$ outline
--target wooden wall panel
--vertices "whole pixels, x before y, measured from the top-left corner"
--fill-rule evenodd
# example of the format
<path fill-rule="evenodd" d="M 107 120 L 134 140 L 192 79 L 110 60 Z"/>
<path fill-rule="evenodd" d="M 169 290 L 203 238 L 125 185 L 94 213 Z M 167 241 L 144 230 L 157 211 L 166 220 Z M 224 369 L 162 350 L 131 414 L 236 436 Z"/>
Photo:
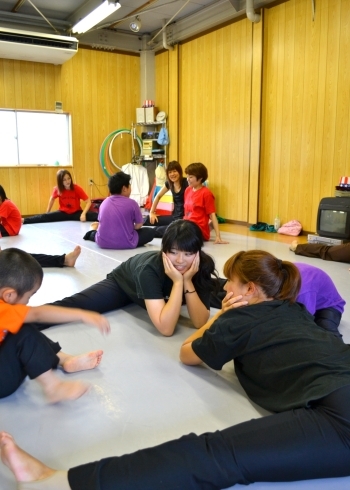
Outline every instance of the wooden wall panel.
<path fill-rule="evenodd" d="M 56 101 L 62 101 L 64 111 L 72 113 L 73 165 L 72 173 L 76 181 L 93 197 L 107 196 L 107 178 L 99 165 L 99 154 L 101 145 L 106 136 L 113 131 L 124 127 L 130 129 L 139 99 L 139 84 L 140 72 L 138 55 L 128 55 L 117 53 L 107 53 L 80 48 L 78 54 L 61 66 L 37 63 L 0 59 L 0 107 L 7 108 L 37 110 L 54 110 Z M 33 214 L 46 211 L 48 200 L 56 179 L 57 167 L 39 168 L 35 167 L 9 168 L 0 167 L 0 181 L 9 196 L 19 207 L 23 215 Z M 131 161 L 131 139 L 126 137 L 113 146 L 113 156 L 116 162 L 120 166 Z M 91 177 L 96 182 L 97 186 L 88 187 L 88 181 Z M 110 173 L 117 171 L 117 167 L 110 167 Z"/>
<path fill-rule="evenodd" d="M 278 212 L 283 223 L 291 219 L 299 219 L 306 231 L 315 231 L 318 203 L 322 197 L 334 195 L 334 189 L 342 175 L 350 175 L 349 137 L 349 85 L 350 63 L 349 54 L 350 30 L 350 2 L 346 0 L 317 0 L 315 20 L 312 19 L 311 3 L 303 0 L 291 0 L 265 11 L 264 42 L 263 112 L 259 201 L 259 220 L 270 222 Z"/>
<path fill-rule="evenodd" d="M 184 44 L 180 45 L 179 79 L 179 160 L 184 169 L 191 162 L 200 161 L 207 166 L 209 173 L 209 185 L 216 197 L 218 214 L 230 220 L 248 222 L 248 214 L 251 104 L 252 48 L 252 23 L 244 19 Z"/>
<path fill-rule="evenodd" d="M 72 113 L 73 121 L 73 143 L 74 172 L 76 181 L 91 192 L 92 197 L 106 196 L 108 192 L 107 187 L 107 178 L 102 169 L 99 162 L 99 155 L 101 146 L 105 138 L 114 131 L 122 128 L 130 129 L 135 116 L 135 111 L 139 98 L 139 79 L 140 75 L 139 56 L 133 56 L 116 53 L 109 53 L 85 49 L 80 49 L 77 55 L 62 66 L 62 77 L 64 81 L 62 85 L 63 96 L 66 101 L 64 105 L 64 109 Z M 111 165 L 107 166 L 109 173 L 113 173 L 131 160 L 132 152 L 131 137 L 126 135 L 115 139 L 112 148 L 112 156 L 116 166 Z M 96 186 L 88 187 L 89 178 L 94 180 Z"/>

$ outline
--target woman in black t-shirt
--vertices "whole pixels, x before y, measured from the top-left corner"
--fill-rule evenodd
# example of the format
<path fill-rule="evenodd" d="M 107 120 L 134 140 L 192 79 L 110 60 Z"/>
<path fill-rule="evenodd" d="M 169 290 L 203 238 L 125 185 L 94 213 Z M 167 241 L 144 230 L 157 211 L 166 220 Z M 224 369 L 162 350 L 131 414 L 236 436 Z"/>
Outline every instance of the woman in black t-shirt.
<path fill-rule="evenodd" d="M 183 175 L 183 171 L 181 165 L 176 161 L 170 161 L 166 169 L 167 180 L 164 185 L 157 194 L 152 204 L 149 215 L 144 224 L 144 226 L 157 226 L 156 237 L 161 237 L 163 236 L 167 226 L 172 222 L 178 219 L 183 219 L 184 213 L 184 193 L 188 185 L 187 179 Z M 160 200 L 170 189 L 173 197 L 174 207 L 171 215 L 157 216 L 156 209 Z"/>
<path fill-rule="evenodd" d="M 161 251 L 155 251 L 147 252 L 133 256 L 109 273 L 105 279 L 70 297 L 65 298 L 51 304 L 96 311 L 103 313 L 121 308 L 131 303 L 135 303 L 146 309 L 153 324 L 162 335 L 169 336 L 173 334 L 180 315 L 181 307 L 185 303 L 192 323 L 198 329 L 209 319 L 210 301 L 210 294 L 213 289 L 211 275 L 217 276 L 213 259 L 202 250 L 203 240 L 199 227 L 194 223 L 183 220 L 178 220 L 170 224 L 163 238 Z M 52 325 L 38 325 L 40 331 Z"/>

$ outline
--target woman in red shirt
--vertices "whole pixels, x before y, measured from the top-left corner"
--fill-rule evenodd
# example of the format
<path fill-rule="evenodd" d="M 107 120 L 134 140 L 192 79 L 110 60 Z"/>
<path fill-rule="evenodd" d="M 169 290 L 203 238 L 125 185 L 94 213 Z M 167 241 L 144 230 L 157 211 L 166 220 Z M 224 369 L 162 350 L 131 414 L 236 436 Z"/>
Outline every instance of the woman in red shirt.
<path fill-rule="evenodd" d="M 96 212 L 89 212 L 91 201 L 83 189 L 78 185 L 73 183 L 72 177 L 69 171 L 61 169 L 57 173 L 57 184 L 54 188 L 48 204 L 47 210 L 45 214 L 37 215 L 24 219 L 23 224 L 44 223 L 48 222 L 69 221 L 97 221 L 98 216 Z M 50 212 L 54 203 L 57 198 L 59 199 L 59 210 L 57 211 Z M 84 202 L 84 209 L 81 208 L 80 200 Z"/>
<path fill-rule="evenodd" d="M 4 188 L 0 184 L 0 236 L 13 236 L 18 235 L 22 224 L 21 214 L 18 208 L 12 201 L 7 198 Z"/>

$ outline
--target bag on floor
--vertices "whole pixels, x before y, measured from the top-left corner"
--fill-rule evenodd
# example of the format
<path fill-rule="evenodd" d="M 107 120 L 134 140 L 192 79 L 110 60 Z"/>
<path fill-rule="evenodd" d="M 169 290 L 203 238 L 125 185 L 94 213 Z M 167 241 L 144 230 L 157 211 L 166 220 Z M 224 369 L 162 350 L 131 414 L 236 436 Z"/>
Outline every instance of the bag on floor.
<path fill-rule="evenodd" d="M 293 236 L 297 236 L 301 233 L 302 229 L 302 226 L 300 222 L 296 220 L 292 220 L 284 224 L 278 229 L 278 233 L 285 235 Z"/>

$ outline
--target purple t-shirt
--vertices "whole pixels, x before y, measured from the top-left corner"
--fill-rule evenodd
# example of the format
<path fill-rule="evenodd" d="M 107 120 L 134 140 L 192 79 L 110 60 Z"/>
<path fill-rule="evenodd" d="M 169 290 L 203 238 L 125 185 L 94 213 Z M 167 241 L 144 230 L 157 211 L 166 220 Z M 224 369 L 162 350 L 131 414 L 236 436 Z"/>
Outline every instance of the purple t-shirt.
<path fill-rule="evenodd" d="M 339 311 L 341 313 L 343 313 L 346 302 L 340 296 L 331 278 L 322 270 L 316 267 L 303 263 L 295 263 L 300 272 L 302 280 L 301 283 L 301 288 L 296 301 L 304 304 L 308 311 L 314 316 L 316 310 L 332 307 Z"/>
<path fill-rule="evenodd" d="M 138 224 L 143 223 L 142 215 L 139 206 L 134 200 L 124 196 L 118 195 L 112 195 L 103 201 L 99 209 L 99 226 L 95 237 L 95 241 L 101 248 L 112 249 L 132 249 L 137 247 L 139 238 L 137 232 L 134 228 L 134 224 Z"/>

